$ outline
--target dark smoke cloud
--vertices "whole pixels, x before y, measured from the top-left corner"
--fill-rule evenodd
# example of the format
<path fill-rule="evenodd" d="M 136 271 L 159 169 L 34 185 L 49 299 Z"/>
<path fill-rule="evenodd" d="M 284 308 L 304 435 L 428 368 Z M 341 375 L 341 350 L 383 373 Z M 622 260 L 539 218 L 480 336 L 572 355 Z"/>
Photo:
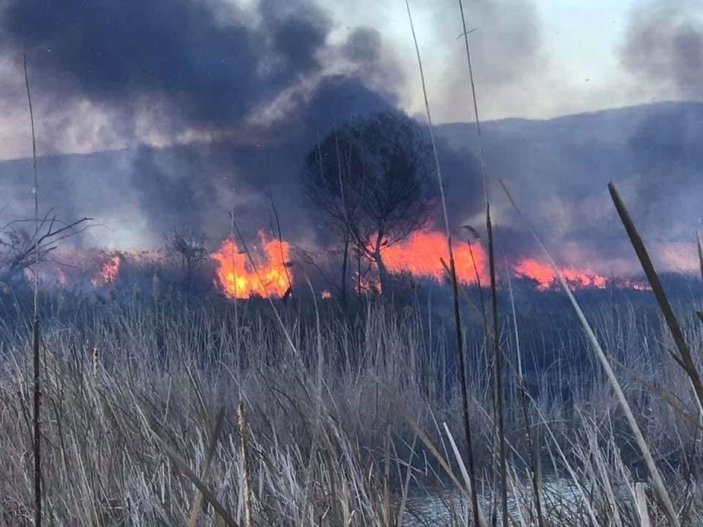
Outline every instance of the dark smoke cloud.
<path fill-rule="evenodd" d="M 622 61 L 625 67 L 643 81 L 664 89 L 673 88 L 684 98 L 701 100 L 703 93 L 703 6 L 700 2 L 659 0 L 655 1 L 640 2 L 632 14 L 623 51 Z"/>
<path fill-rule="evenodd" d="M 8 56 L 28 50 L 33 84 L 45 101 L 43 138 L 61 135 L 73 119 L 85 119 L 71 113 L 76 103 L 87 100 L 106 115 L 110 124 L 97 130 L 100 135 L 138 140 L 138 121 L 146 117 L 153 128 L 174 136 L 187 129 L 214 131 L 210 139 L 161 148 L 138 146 L 122 151 L 44 158 L 41 163 L 42 180 L 50 181 L 42 198 L 61 217 L 91 216 L 102 225 L 86 234 L 87 243 L 128 245 L 159 244 L 172 229 L 188 227 L 205 233 L 213 244 L 229 233 L 228 213 L 234 206 L 239 226 L 247 238 L 254 238 L 258 229 L 271 230 L 273 198 L 286 239 L 326 244 L 334 242 L 322 218 L 315 215 L 301 195 L 299 175 L 305 156 L 318 141 L 343 123 L 399 107 L 397 94 L 404 82 L 400 67 L 376 30 L 365 27 L 352 29 L 344 42 L 334 49 L 327 40 L 334 23 L 313 0 L 262 0 L 246 13 L 227 0 L 97 0 L 83 3 L 72 0 L 0 0 L 0 47 Z M 453 223 L 459 226 L 463 214 L 481 203 L 478 195 L 458 190 L 478 184 L 472 156 L 458 155 L 446 144 L 440 142 L 440 155 L 449 187 Z M 12 217 L 26 216 L 29 209 L 13 205 L 31 202 L 23 175 L 30 165 L 24 160 L 1 166 Z M 327 75 L 324 63 L 325 56 L 346 65 L 343 74 Z M 274 117 L 251 121 L 276 100 L 279 107 Z M 50 108 L 60 100 L 66 111 Z"/>
<path fill-rule="evenodd" d="M 342 49 L 345 56 L 356 62 L 367 63 L 374 63 L 380 60 L 381 36 L 379 32 L 372 28 L 356 28 L 349 36 Z"/>
<path fill-rule="evenodd" d="M 637 172 L 633 190 L 637 197 L 634 207 L 647 225 L 667 236 L 674 238 L 680 235 L 685 228 L 692 229 L 700 215 L 700 204 L 690 198 L 701 186 L 700 170 L 703 165 L 700 143 L 703 132 L 699 105 L 679 106 L 664 106 L 656 108 L 640 121 L 628 141 Z M 625 43 L 622 49 L 622 63 L 638 80 L 668 98 L 673 97 L 699 101 L 703 99 L 703 4 L 686 0 L 671 2 L 647 0 L 639 2 L 632 11 Z M 677 203 L 676 211 L 672 210 L 670 203 Z"/>
<path fill-rule="evenodd" d="M 313 0 L 261 0 L 249 13 L 224 0 L 138 0 L 77 2 L 73 0 L 0 0 L 0 45 L 8 57 L 28 50 L 33 84 L 48 103 L 43 120 L 43 139 L 61 134 L 71 120 L 79 117 L 71 114 L 72 103 L 88 100 L 112 121 L 107 133 L 128 138 L 136 137 L 137 122 L 147 108 L 151 125 L 169 135 L 188 129 L 235 131 L 237 139 L 221 139 L 159 149 L 142 147 L 132 151 L 46 159 L 43 163 L 45 177 L 53 182 L 43 198 L 61 215 L 85 215 L 132 223 L 136 242 L 157 239 L 173 228 L 186 225 L 220 237 L 228 210 L 237 203 L 244 228 L 254 232 L 269 215 L 270 204 L 264 193 L 272 193 L 287 224 L 290 236 L 303 235 L 307 227 L 297 200 L 299 164 L 318 139 L 345 121 L 396 106 L 392 82 L 385 91 L 372 89 L 355 72 L 325 78 L 320 55 L 329 48 L 327 38 L 333 22 Z M 359 69 L 371 64 L 378 68 L 384 54 L 380 34 L 362 28 L 352 32 L 349 42 L 341 51 Z M 293 90 L 282 114 L 266 125 L 252 128 L 247 119 L 289 90 Z M 16 196 L 16 203 L 28 202 L 19 163 L 12 164 L 7 195 Z M 124 199 L 134 204 L 132 219 L 123 218 Z M 69 110 L 62 112 L 48 106 L 59 101 Z M 313 88 L 298 89 L 305 79 L 312 80 Z M 14 216 L 25 215 L 20 207 L 12 207 Z"/>
<path fill-rule="evenodd" d="M 135 233 L 131 244 L 159 244 L 172 229 L 186 226 L 206 233 L 212 242 L 224 238 L 229 231 L 228 212 L 235 206 L 240 227 L 248 237 L 255 237 L 258 229 L 270 230 L 271 205 L 269 195 L 275 200 L 284 228 L 284 234 L 291 239 L 328 241 L 325 228 L 315 233 L 314 214 L 305 208 L 300 190 L 299 175 L 305 155 L 324 136 L 343 123 L 394 108 L 391 94 L 385 96 L 364 86 L 358 79 L 345 76 L 326 77 L 314 91 L 291 102 L 292 109 L 280 120 L 259 129 L 251 129 L 248 137 L 199 142 L 162 148 L 140 147 L 122 151 L 80 155 L 47 157 L 40 160 L 40 172 L 44 185 L 42 199 L 62 217 L 89 216 L 95 218 L 102 226 L 90 233 L 98 242 L 109 243 L 125 237 L 111 234 L 130 229 Z M 0 164 L 4 193 L 0 206 L 10 203 L 1 212 L 9 218 L 26 217 L 30 212 L 30 163 L 26 160 Z"/>
<path fill-rule="evenodd" d="M 660 107 L 644 119 L 629 141 L 637 173 L 635 189 L 637 199 L 634 206 L 644 222 L 663 238 L 675 239 L 685 233 L 691 236 L 691 232 L 703 218 L 700 199 L 703 192 L 703 179 L 700 174 L 703 167 L 703 152 L 700 147 L 703 137 L 702 104 L 691 104 L 686 106 Z"/>
<path fill-rule="evenodd" d="M 391 49 L 384 45 L 382 37 L 378 30 L 368 27 L 358 27 L 351 32 L 339 50 L 337 60 L 341 62 L 347 62 L 352 66 L 352 70 L 356 76 L 363 79 L 366 84 L 381 92 L 401 92 L 407 83 L 407 79 L 399 61 Z"/>
<path fill-rule="evenodd" d="M 232 124 L 248 114 L 252 109 L 291 85 L 295 80 L 320 68 L 315 54 L 324 44 L 331 24 L 324 13 L 313 4 L 304 0 L 289 2 L 266 0 L 260 4 L 258 14 L 264 22 L 256 26 L 248 20 L 249 15 L 224 0 L 196 1 L 192 0 L 122 1 L 99 0 L 87 2 L 71 0 L 6 0 L 1 3 L 2 35 L 0 39 L 3 49 L 28 50 L 39 85 L 59 98 L 85 97 L 98 103 L 130 108 L 145 100 L 166 102 L 171 110 L 198 124 Z"/>
<path fill-rule="evenodd" d="M 309 3 L 297 2 L 285 3 L 280 0 L 263 0 L 260 6 L 260 13 L 265 23 L 265 29 L 269 34 L 271 42 L 271 48 L 276 58 L 276 76 L 282 79 L 284 83 L 302 74 L 311 72 L 319 68 L 319 63 L 315 53 L 323 47 L 330 28 L 330 20 L 315 6 Z"/>

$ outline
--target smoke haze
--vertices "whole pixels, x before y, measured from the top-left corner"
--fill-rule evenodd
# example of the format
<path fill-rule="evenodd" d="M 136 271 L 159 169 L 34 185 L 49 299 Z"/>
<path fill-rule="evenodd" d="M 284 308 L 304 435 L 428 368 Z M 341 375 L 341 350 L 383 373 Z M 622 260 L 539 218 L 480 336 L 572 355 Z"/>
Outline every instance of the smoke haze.
<path fill-rule="evenodd" d="M 333 241 L 322 220 L 300 196 L 299 173 L 305 154 L 323 137 L 340 124 L 382 111 L 412 107 L 421 95 L 414 57 L 401 56 L 399 47 L 371 26 L 347 26 L 333 6 L 311 0 L 236 2 L 221 0 L 92 1 L 0 0 L 0 100 L 8 110 L 8 122 L 26 124 L 26 105 L 19 65 L 26 52 L 36 104 L 40 152 L 52 154 L 40 159 L 43 204 L 63 217 L 91 216 L 100 225 L 83 236 L 83 244 L 125 247 L 161 245 L 167 232 L 184 225 L 204 232 L 214 245 L 229 232 L 228 212 L 233 209 L 247 237 L 272 225 L 271 199 L 275 202 L 287 239 L 323 246 Z M 542 121 L 507 120 L 485 123 L 487 162 L 492 179 L 506 178 L 566 260 L 581 262 L 601 254 L 618 270 L 629 257 L 620 232 L 612 228 L 613 216 L 604 185 L 616 179 L 633 204 L 633 209 L 657 243 L 684 243 L 701 221 L 694 195 L 701 195 L 699 174 L 703 164 L 698 146 L 703 135 L 700 106 L 654 106 Z M 481 108 L 489 114 L 498 103 L 519 109 L 567 93 L 552 55 L 545 48 L 545 29 L 535 2 L 499 1 L 466 3 Z M 637 2 L 631 14 L 620 56 L 623 67 L 639 82 L 668 93 L 675 88 L 682 98 L 699 99 L 703 89 L 702 9 L 692 3 Z M 454 2 L 417 5 L 417 18 L 423 21 L 421 38 L 426 62 L 441 74 L 441 88 L 429 94 L 435 111 L 465 120 L 472 115 L 460 21 Z M 483 201 L 473 127 L 447 124 L 440 128 L 440 155 L 447 182 L 451 225 L 459 235 L 463 224 L 478 226 Z M 27 216 L 32 206 L 27 161 L 17 160 L 0 164 L 4 197 L 0 209 L 3 221 Z M 522 223 L 493 190 L 506 253 L 530 253 Z M 364 1 L 355 8 L 383 13 L 384 6 Z"/>

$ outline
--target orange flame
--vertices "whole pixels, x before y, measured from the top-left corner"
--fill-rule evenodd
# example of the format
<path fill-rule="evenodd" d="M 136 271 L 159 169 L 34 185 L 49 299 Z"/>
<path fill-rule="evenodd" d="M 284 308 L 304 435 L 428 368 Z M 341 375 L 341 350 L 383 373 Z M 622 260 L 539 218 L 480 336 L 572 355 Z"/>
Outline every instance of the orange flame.
<path fill-rule="evenodd" d="M 415 277 L 434 279 L 441 282 L 446 274 L 441 262 L 440 257 L 449 265 L 446 237 L 438 232 L 423 231 L 414 233 L 404 241 L 382 249 L 382 258 L 389 272 L 395 274 L 408 273 Z M 489 284 L 487 258 L 485 251 L 479 244 L 472 244 L 470 251 L 468 244 L 454 242 L 453 248 L 457 278 L 464 285 L 475 284 L 477 270 L 482 284 Z"/>
<path fill-rule="evenodd" d="M 121 261 L 120 257 L 118 255 L 114 255 L 102 265 L 98 275 L 91 279 L 91 282 L 94 287 L 101 285 L 106 285 L 114 283 L 118 277 L 120 269 Z"/>
<path fill-rule="evenodd" d="M 104 282 L 109 284 L 114 282 L 117 278 L 119 273 L 121 260 L 116 254 L 107 262 L 102 266 L 101 271 L 101 276 Z"/>
<path fill-rule="evenodd" d="M 424 231 L 415 233 L 402 242 L 382 249 L 382 257 L 389 272 L 393 274 L 407 273 L 417 278 L 431 278 L 441 282 L 446 273 L 441 263 L 441 257 L 448 266 L 447 244 L 445 235 L 439 232 Z M 462 242 L 453 245 L 457 277 L 460 283 L 467 285 L 477 284 L 476 273 L 483 285 L 489 285 L 488 259 L 484 248 L 477 243 L 473 243 L 470 250 L 468 243 Z M 557 274 L 551 266 L 532 258 L 527 258 L 519 261 L 513 268 L 513 274 L 535 280 L 540 291 L 545 291 L 557 285 Z M 603 276 L 585 269 L 570 267 L 561 267 L 560 271 L 571 286 L 575 288 L 591 288 L 604 289 L 608 280 Z"/>
<path fill-rule="evenodd" d="M 545 291 L 555 286 L 558 282 L 557 274 L 551 265 L 542 263 L 532 258 L 522 259 L 513 269 L 516 275 L 536 281 L 538 290 Z M 591 288 L 604 289 L 607 284 L 607 280 L 604 276 L 593 273 L 587 270 L 570 267 L 563 267 L 560 271 L 569 285 L 575 288 Z"/>
<path fill-rule="evenodd" d="M 247 254 L 239 249 L 234 241 L 229 239 L 224 241 L 217 252 L 210 255 L 217 263 L 217 282 L 227 297 L 240 299 L 255 296 L 266 297 L 270 296 L 283 297 L 292 285 L 292 279 L 287 271 L 290 249 L 289 242 L 274 240 L 269 241 L 261 230 L 258 234 L 261 243 L 260 254 L 251 254 L 255 261 L 254 266 L 250 265 Z"/>

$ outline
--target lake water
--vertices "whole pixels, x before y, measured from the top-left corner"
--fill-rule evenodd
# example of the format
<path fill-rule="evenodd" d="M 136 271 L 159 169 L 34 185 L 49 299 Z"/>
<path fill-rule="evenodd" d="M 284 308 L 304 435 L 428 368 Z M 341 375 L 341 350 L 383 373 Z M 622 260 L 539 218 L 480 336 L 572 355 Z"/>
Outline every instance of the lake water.
<path fill-rule="evenodd" d="M 470 516 L 467 498 L 457 490 L 447 489 L 433 493 L 423 492 L 414 492 L 409 495 L 402 525 L 408 527 L 443 526 L 466 525 L 466 518 Z M 579 500 L 579 490 L 571 480 L 553 478 L 543 482 L 543 510 L 552 512 L 554 517 L 578 506 Z M 509 499 L 509 513 L 519 525 L 529 525 L 529 518 L 521 517 L 521 509 L 514 499 Z M 491 505 L 486 498 L 481 498 L 481 507 L 485 516 L 489 515 Z M 531 488 L 527 486 L 520 489 L 526 500 L 531 499 Z"/>

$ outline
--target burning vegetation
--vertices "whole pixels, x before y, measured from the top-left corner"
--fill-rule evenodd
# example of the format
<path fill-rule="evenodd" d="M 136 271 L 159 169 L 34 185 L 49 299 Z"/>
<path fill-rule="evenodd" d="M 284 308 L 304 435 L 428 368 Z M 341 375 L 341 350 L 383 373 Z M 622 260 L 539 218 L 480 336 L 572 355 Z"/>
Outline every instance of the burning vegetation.
<path fill-rule="evenodd" d="M 99 274 L 92 278 L 91 282 L 95 287 L 113 284 L 117 279 L 119 275 L 121 263 L 120 255 L 115 254 L 109 258 L 106 262 L 102 264 Z M 58 280 L 62 281 L 61 278 Z"/>
<path fill-rule="evenodd" d="M 514 268 L 515 276 L 531 279 L 537 284 L 537 289 L 541 291 L 545 291 L 553 287 L 557 286 L 558 277 L 556 272 L 552 266 L 541 262 L 533 258 L 527 258 L 520 261 Z M 567 283 L 574 289 L 592 288 L 597 289 L 605 289 L 608 283 L 606 277 L 592 272 L 588 270 L 571 267 L 562 267 L 560 271 Z"/>
<path fill-rule="evenodd" d="M 88 284 L 94 289 L 117 288 L 138 282 L 149 283 L 156 273 L 170 286 L 188 295 L 215 290 L 230 299 L 269 298 L 288 298 L 295 289 L 301 272 L 308 274 L 309 269 L 295 268 L 292 263 L 293 242 L 268 236 L 264 231 L 259 231 L 257 243 L 247 245 L 228 238 L 213 253 L 203 249 L 205 258 L 185 259 L 182 252 L 174 254 L 171 238 L 162 250 L 125 252 L 85 251 L 60 252 L 54 260 L 45 262 L 37 267 L 40 281 L 62 288 L 73 288 Z M 446 282 L 447 276 L 444 265 L 448 261 L 446 239 L 439 231 L 424 230 L 414 232 L 405 239 L 393 244 L 380 243 L 380 257 L 388 277 L 404 276 L 413 281 Z M 490 285 L 487 252 L 480 242 L 455 243 L 454 252 L 458 281 L 462 286 Z M 523 257 L 507 261 L 506 271 L 538 292 L 559 290 L 557 272 L 549 263 L 533 257 Z M 646 291 L 647 285 L 635 279 L 609 278 L 587 268 L 564 266 L 558 268 L 571 287 L 577 290 L 614 288 Z M 375 256 L 364 253 L 358 259 L 358 268 L 348 275 L 350 289 L 359 295 L 389 293 L 393 288 L 381 284 Z M 312 278 L 321 299 L 332 299 L 341 288 Z M 331 269 L 341 264 L 331 250 L 316 256 L 320 263 Z M 25 281 L 33 279 L 33 271 L 28 266 L 23 273 Z"/>
<path fill-rule="evenodd" d="M 261 230 L 259 236 L 260 245 L 252 247 L 253 252 L 246 249 L 240 249 L 233 239 L 225 240 L 217 251 L 211 255 L 216 264 L 217 284 L 228 298 L 237 299 L 245 299 L 253 296 L 266 297 L 285 297 L 291 294 L 293 282 L 288 269 L 290 265 L 290 245 L 287 241 L 269 240 Z"/>
<path fill-rule="evenodd" d="M 382 252 L 384 262 L 390 272 L 394 274 L 406 273 L 416 278 L 429 278 L 441 282 L 445 277 L 445 271 L 441 262 L 448 262 L 447 247 L 446 239 L 442 233 L 435 231 L 423 231 L 414 233 L 402 242 L 385 248 Z M 489 280 L 488 276 L 487 257 L 483 248 L 477 244 L 457 246 L 454 250 L 454 254 L 457 271 L 457 278 L 463 285 L 473 285 L 479 281 L 486 285 Z"/>

